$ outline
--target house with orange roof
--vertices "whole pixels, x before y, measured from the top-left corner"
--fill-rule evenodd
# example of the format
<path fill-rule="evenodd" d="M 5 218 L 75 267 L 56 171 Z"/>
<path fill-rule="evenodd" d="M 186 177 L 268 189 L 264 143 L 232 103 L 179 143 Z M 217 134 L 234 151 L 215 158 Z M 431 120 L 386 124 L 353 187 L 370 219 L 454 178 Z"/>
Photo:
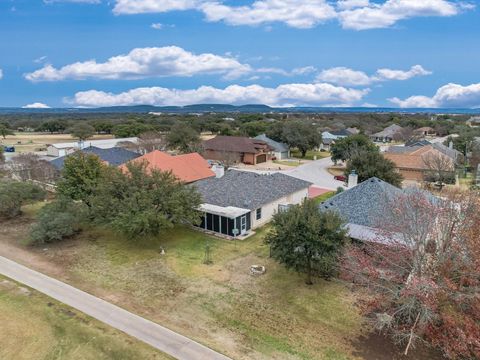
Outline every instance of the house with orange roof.
<path fill-rule="evenodd" d="M 145 162 L 146 164 L 147 171 L 150 171 L 154 169 L 161 171 L 170 171 L 181 181 L 187 183 L 192 183 L 196 181 L 216 176 L 210 167 L 209 163 L 200 155 L 197 153 L 192 153 L 181 155 L 173 156 L 161 151 L 156 150 L 130 161 L 129 163 Z M 119 167 L 123 172 L 127 170 L 126 164 Z"/>

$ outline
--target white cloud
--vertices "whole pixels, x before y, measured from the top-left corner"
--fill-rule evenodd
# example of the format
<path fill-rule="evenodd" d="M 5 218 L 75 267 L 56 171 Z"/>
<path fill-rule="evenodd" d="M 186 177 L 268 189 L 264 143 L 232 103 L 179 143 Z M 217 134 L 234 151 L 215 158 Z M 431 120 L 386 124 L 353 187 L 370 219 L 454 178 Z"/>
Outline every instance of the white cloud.
<path fill-rule="evenodd" d="M 423 76 L 430 75 L 433 73 L 425 69 L 420 65 L 416 65 L 411 67 L 411 69 L 407 71 L 387 69 L 381 69 L 377 70 L 375 77 L 382 80 L 407 80 L 414 77 L 419 76 Z"/>
<path fill-rule="evenodd" d="M 437 16 L 446 17 L 456 15 L 465 8 L 465 5 L 451 1 L 443 0 L 389 0 L 381 4 L 371 2 L 367 6 L 350 8 L 338 12 L 339 20 L 344 28 L 348 29 L 361 30 L 390 27 L 400 20 L 416 17 L 422 17 Z"/>
<path fill-rule="evenodd" d="M 363 99 L 370 89 L 350 89 L 329 84 L 317 84 L 286 84 L 273 88 L 264 87 L 259 85 L 242 86 L 238 85 L 232 85 L 222 89 L 207 86 L 203 86 L 196 89 L 186 90 L 171 89 L 159 87 L 136 88 L 129 91 L 117 94 L 93 90 L 76 93 L 73 99 L 66 99 L 66 102 L 78 106 L 92 107 L 111 106 L 120 106 L 145 104 L 162 106 L 167 105 L 185 105 L 202 103 L 245 104 L 258 103 L 275 106 L 323 105 L 327 106 L 353 104 Z"/>
<path fill-rule="evenodd" d="M 217 22 L 222 21 L 232 25 L 258 25 L 275 22 L 282 22 L 291 27 L 300 28 L 311 28 L 318 24 L 336 17 L 335 9 L 324 0 L 311 0 L 307 1 L 297 0 L 258 0 L 247 6 L 242 6 L 234 7 L 225 5 L 219 2 L 207 2 L 200 6 L 206 17 L 207 21 Z"/>
<path fill-rule="evenodd" d="M 151 28 L 152 28 L 156 30 L 160 30 L 164 27 L 163 24 L 159 23 L 153 23 L 151 24 Z"/>
<path fill-rule="evenodd" d="M 403 100 L 396 98 L 389 99 L 389 101 L 398 106 L 404 108 L 480 108 L 480 83 L 473 84 L 466 86 L 459 85 L 459 84 L 450 83 L 439 88 L 433 97 L 421 96 L 413 96 Z"/>
<path fill-rule="evenodd" d="M 421 65 L 414 65 L 408 71 L 398 70 L 394 70 L 385 68 L 377 70 L 375 74 L 371 76 L 368 75 L 364 72 L 355 70 L 345 67 L 337 67 L 324 70 L 316 77 L 317 81 L 322 81 L 345 86 L 365 86 L 377 82 L 397 80 L 402 81 L 410 79 L 417 76 L 423 76 L 432 74 L 432 72 L 424 69 Z"/>
<path fill-rule="evenodd" d="M 22 106 L 22 108 L 27 109 L 46 109 L 50 108 L 49 106 L 43 103 L 37 102 L 34 103 L 25 105 L 26 106 Z"/>
<path fill-rule="evenodd" d="M 239 62 L 233 57 L 216 55 L 207 53 L 197 55 L 175 46 L 168 47 L 136 48 L 126 55 L 115 56 L 102 63 L 92 60 L 70 64 L 58 69 L 49 64 L 31 73 L 25 74 L 25 78 L 33 82 L 46 81 L 56 81 L 68 79 L 80 80 L 89 78 L 108 79 L 137 79 L 149 77 L 184 76 L 191 76 L 201 74 L 221 74 L 230 79 L 238 77 L 251 71 L 250 66 Z"/>
<path fill-rule="evenodd" d="M 180 11 L 192 9 L 195 9 L 202 0 L 117 0 L 113 10 L 115 14 L 130 14 L 153 13 L 159 13 L 173 11 Z"/>
<path fill-rule="evenodd" d="M 4 70 L 0 69 L 0 79 L 4 78 L 3 77 L 3 71 Z"/>
<path fill-rule="evenodd" d="M 281 22 L 295 28 L 311 28 L 332 19 L 337 19 L 345 29 L 361 30 L 391 27 L 399 21 L 415 17 L 424 17 L 439 16 L 444 17 L 456 15 L 463 11 L 472 9 L 476 6 L 466 1 L 442 0 L 387 0 L 383 2 L 364 0 L 341 0 L 336 2 L 324 0 L 250 0 L 249 4 L 238 6 L 226 5 L 224 0 L 116 0 L 113 12 L 118 15 L 125 14 L 158 13 L 174 11 L 196 10 L 204 13 L 207 21 L 216 22 L 222 21 L 231 25 L 244 25 L 257 26 L 277 22 Z"/>

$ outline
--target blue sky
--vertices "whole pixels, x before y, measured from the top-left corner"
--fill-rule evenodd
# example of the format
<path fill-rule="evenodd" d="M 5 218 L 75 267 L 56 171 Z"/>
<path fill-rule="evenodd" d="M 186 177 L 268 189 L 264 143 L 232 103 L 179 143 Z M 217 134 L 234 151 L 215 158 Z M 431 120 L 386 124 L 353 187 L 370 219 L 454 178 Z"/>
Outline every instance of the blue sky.
<path fill-rule="evenodd" d="M 476 1 L 418 0 L 346 0 L 340 1 L 306 0 L 109 0 L 0 0 L 0 106 L 99 106 L 149 104 L 156 105 L 182 105 L 207 102 L 240 104 L 261 103 L 276 106 L 300 105 L 331 106 L 454 107 L 480 107 L 480 16 Z"/>

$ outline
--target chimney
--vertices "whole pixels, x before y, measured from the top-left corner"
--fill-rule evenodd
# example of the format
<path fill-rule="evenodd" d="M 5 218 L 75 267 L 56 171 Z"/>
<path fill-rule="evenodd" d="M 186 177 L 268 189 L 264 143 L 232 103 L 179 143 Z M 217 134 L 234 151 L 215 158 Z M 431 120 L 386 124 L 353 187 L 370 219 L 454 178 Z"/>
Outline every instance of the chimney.
<path fill-rule="evenodd" d="M 214 164 L 211 169 L 215 173 L 215 177 L 217 178 L 221 178 L 223 177 L 225 173 L 225 169 L 224 167 L 220 165 Z"/>
<path fill-rule="evenodd" d="M 350 189 L 356 186 L 357 186 L 358 182 L 358 175 L 354 169 L 350 175 L 349 174 L 348 181 L 348 188 Z"/>

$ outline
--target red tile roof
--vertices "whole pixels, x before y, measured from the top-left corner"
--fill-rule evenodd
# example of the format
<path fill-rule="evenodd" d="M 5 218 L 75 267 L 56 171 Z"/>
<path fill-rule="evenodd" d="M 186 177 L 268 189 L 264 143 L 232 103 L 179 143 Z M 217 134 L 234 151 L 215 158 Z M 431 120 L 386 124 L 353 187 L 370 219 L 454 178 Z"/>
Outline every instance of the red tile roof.
<path fill-rule="evenodd" d="M 160 151 L 156 150 L 131 161 L 136 162 L 147 161 L 147 170 L 156 169 L 162 171 L 170 171 L 181 181 L 188 183 L 215 176 L 215 173 L 210 168 L 209 164 L 202 156 L 197 153 L 193 153 L 175 156 L 170 155 Z M 126 170 L 126 165 L 122 165 L 119 169 Z"/>

